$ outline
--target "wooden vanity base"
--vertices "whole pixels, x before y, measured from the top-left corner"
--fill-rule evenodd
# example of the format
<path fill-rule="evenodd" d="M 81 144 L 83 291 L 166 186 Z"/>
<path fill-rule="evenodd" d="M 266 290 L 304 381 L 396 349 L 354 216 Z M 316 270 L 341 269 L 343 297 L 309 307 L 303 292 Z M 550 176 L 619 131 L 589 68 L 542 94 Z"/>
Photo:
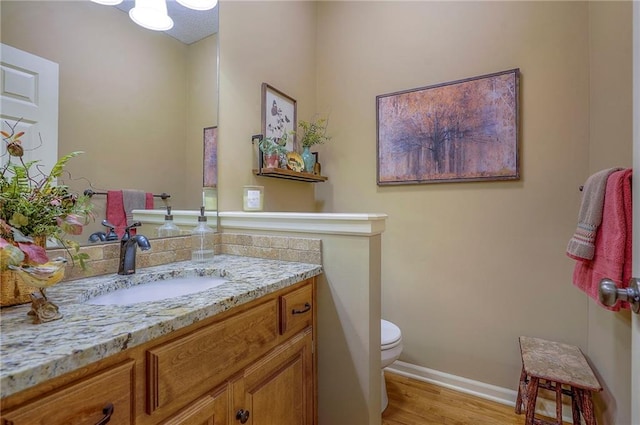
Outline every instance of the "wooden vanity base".
<path fill-rule="evenodd" d="M 1 401 L 0 425 L 67 424 L 87 424 L 108 423 L 112 425 L 198 424 L 223 425 L 242 423 L 276 423 L 280 425 L 311 425 L 316 423 L 316 385 L 315 326 L 316 318 L 315 277 L 211 317 L 162 337 L 13 395 Z"/>

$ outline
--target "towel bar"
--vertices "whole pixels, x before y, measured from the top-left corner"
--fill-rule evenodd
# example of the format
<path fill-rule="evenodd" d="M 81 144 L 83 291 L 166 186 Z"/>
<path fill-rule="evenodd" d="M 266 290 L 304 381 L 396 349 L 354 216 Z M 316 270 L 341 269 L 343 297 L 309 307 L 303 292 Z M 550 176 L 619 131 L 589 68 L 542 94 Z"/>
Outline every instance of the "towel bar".
<path fill-rule="evenodd" d="M 91 189 L 87 189 L 84 191 L 84 195 L 90 197 L 90 198 L 94 196 L 95 195 L 107 195 L 107 192 L 98 192 L 94 191 Z M 164 200 L 169 198 L 172 196 L 168 194 L 163 192 L 162 194 L 153 194 L 153 197 L 158 197 Z"/>

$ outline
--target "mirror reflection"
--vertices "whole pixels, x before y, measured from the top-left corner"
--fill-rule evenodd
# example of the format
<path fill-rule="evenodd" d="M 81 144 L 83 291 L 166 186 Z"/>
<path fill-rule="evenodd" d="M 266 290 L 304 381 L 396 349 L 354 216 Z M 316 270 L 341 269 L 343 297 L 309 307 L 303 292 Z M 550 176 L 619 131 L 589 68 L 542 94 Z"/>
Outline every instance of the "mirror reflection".
<path fill-rule="evenodd" d="M 203 192 L 204 167 L 212 167 L 211 148 L 204 158 L 205 129 L 217 128 L 218 96 L 217 55 L 217 7 L 208 11 L 190 10 L 172 0 L 168 1 L 168 12 L 175 26 L 167 32 L 149 30 L 135 24 L 129 17 L 128 11 L 135 3 L 126 1 L 117 6 L 108 6 L 86 1 L 17 1 L 3 0 L 0 5 L 2 43 L 58 64 L 58 94 L 57 129 L 38 125 L 39 140 L 35 140 L 37 148 L 30 152 L 31 159 L 41 159 L 38 154 L 46 155 L 46 146 L 58 143 L 56 152 L 59 157 L 75 151 L 85 152 L 68 162 L 60 181 L 76 193 L 92 190 L 95 220 L 75 239 L 83 245 L 89 244 L 89 236 L 101 243 L 101 233 L 110 234 L 109 226 L 102 223 L 109 217 L 108 210 L 118 208 L 112 201 L 163 211 L 156 226 L 146 224 L 137 231 L 150 238 L 159 236 L 156 228 L 162 223 L 167 206 L 173 207 L 173 215 L 182 210 L 198 211 L 206 202 L 207 210 L 216 210 L 217 179 L 207 178 L 208 188 Z M 22 118 L 17 114 L 11 115 L 2 109 L 3 120 Z M 121 198 L 112 197 L 108 206 L 106 193 L 120 193 Z"/>

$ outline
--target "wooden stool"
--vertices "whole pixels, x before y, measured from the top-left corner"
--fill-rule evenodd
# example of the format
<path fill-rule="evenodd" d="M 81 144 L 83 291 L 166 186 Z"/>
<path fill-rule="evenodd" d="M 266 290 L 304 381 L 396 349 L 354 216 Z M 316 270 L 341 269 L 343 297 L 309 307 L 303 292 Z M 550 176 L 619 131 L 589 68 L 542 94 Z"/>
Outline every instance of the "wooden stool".
<path fill-rule="evenodd" d="M 594 413 L 591 392 L 603 390 L 600 384 L 579 348 L 574 346 L 530 337 L 521 336 L 519 340 L 522 359 L 522 367 L 516 403 L 515 412 L 520 415 L 524 406 L 525 414 L 525 425 L 562 425 L 562 394 L 572 396 L 572 406 L 573 424 L 581 424 L 580 417 L 581 413 L 587 425 L 597 425 Z M 556 392 L 556 422 L 551 422 L 534 417 L 537 396 L 539 387 Z"/>

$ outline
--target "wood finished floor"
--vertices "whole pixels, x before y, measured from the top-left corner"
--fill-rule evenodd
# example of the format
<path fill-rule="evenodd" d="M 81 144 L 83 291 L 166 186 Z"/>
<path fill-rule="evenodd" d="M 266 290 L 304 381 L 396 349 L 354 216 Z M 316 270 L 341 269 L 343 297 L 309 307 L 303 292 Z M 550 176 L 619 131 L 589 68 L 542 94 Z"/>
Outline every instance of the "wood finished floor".
<path fill-rule="evenodd" d="M 385 372 L 389 404 L 382 416 L 382 425 L 524 425 L 524 415 L 516 415 L 513 407 L 475 397 L 438 386 L 391 373 Z"/>

